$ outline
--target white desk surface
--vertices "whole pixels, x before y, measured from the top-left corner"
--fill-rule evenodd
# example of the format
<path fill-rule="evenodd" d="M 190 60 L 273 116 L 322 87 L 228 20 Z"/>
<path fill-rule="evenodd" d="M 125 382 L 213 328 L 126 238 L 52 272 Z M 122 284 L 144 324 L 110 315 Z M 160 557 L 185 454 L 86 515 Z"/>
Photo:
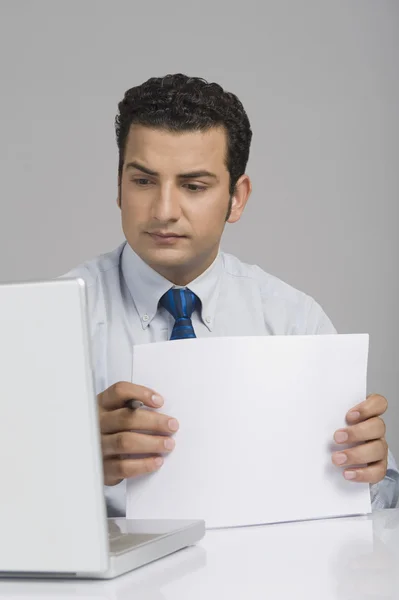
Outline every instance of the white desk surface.
<path fill-rule="evenodd" d="M 205 538 L 197 545 L 181 551 L 111 581 L 66 581 L 0 580 L 0 599 L 31 599 L 154 600 L 239 600 L 269 599 L 274 600 L 333 600 L 399 599 L 399 508 L 374 513 L 371 517 L 363 517 L 207 531 Z"/>

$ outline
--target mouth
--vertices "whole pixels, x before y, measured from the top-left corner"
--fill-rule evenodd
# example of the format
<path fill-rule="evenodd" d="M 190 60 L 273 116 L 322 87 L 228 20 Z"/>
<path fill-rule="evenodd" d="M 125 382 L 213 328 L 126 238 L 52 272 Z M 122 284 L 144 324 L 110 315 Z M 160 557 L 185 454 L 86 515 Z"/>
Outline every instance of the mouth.
<path fill-rule="evenodd" d="M 150 237 L 156 242 L 162 244 L 167 244 L 165 243 L 171 244 L 175 243 L 182 239 L 186 237 L 186 236 L 179 235 L 171 232 L 166 232 L 156 231 L 154 232 L 147 232 Z"/>

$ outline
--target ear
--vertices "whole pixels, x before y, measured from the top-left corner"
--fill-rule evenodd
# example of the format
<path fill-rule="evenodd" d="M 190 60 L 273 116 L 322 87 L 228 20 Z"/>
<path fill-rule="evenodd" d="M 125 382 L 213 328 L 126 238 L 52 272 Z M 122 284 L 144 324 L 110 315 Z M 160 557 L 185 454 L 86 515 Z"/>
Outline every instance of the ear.
<path fill-rule="evenodd" d="M 118 176 L 118 187 L 117 200 L 117 204 L 120 209 L 121 207 L 121 178 L 119 174 Z"/>
<path fill-rule="evenodd" d="M 252 191 L 252 185 L 249 176 L 244 174 L 240 178 L 237 182 L 234 194 L 233 194 L 230 214 L 227 220 L 228 223 L 235 223 L 240 219 Z"/>

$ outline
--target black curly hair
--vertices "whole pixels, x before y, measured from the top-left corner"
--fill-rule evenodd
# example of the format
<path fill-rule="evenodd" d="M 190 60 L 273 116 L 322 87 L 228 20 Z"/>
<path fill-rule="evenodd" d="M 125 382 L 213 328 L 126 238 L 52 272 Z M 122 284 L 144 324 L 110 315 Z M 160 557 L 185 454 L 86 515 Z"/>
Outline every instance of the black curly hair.
<path fill-rule="evenodd" d="M 119 112 L 115 119 L 116 138 L 119 150 L 119 176 L 122 172 L 126 141 L 131 125 L 136 124 L 175 132 L 186 131 L 205 131 L 214 127 L 223 126 L 227 132 L 228 150 L 226 158 L 226 166 L 230 175 L 229 193 L 233 195 L 237 181 L 245 172 L 249 156 L 252 133 L 248 117 L 241 102 L 233 93 L 227 92 L 217 83 L 210 83 L 201 78 L 191 77 L 178 73 L 159 78 L 151 78 L 140 85 L 126 91 L 123 99 L 118 105 Z"/>

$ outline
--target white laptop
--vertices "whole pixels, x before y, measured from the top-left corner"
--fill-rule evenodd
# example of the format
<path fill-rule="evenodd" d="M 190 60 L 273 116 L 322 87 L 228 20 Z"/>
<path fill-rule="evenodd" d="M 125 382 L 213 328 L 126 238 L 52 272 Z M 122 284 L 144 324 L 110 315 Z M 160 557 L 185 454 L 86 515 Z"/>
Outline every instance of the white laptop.
<path fill-rule="evenodd" d="M 103 488 L 102 463 L 97 408 L 91 363 L 85 284 L 81 279 L 61 279 L 54 281 L 6 284 L 0 286 L 0 576 L 111 578 L 155 560 L 199 541 L 205 535 L 204 521 L 130 521 L 123 519 L 107 519 Z"/>

